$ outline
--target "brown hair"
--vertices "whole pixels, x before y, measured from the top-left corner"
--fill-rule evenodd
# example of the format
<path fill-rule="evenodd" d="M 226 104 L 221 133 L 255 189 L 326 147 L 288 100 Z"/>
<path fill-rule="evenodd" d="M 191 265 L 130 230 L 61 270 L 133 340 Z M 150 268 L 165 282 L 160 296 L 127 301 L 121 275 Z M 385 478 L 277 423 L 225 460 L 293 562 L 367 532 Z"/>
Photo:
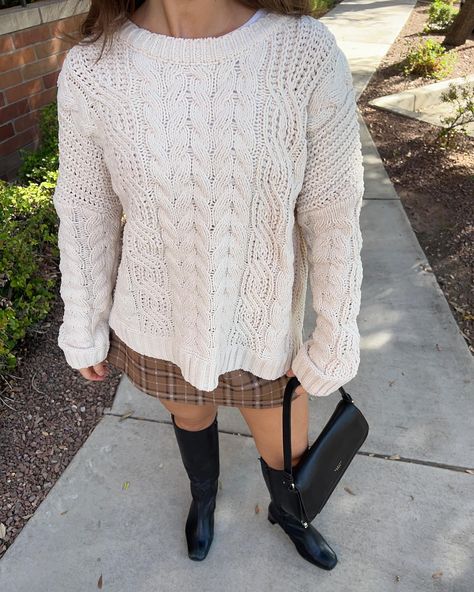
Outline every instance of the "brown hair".
<path fill-rule="evenodd" d="M 89 10 L 84 20 L 80 25 L 78 37 L 64 32 L 64 36 L 74 43 L 88 44 L 97 41 L 103 34 L 103 41 L 102 52 L 107 42 L 110 41 L 115 31 L 123 24 L 127 17 L 131 15 L 143 4 L 145 0 L 91 0 Z M 314 9 L 314 0 L 238 0 L 243 4 L 251 8 L 263 8 L 269 11 L 284 14 L 304 15 L 317 16 L 321 9 Z"/>

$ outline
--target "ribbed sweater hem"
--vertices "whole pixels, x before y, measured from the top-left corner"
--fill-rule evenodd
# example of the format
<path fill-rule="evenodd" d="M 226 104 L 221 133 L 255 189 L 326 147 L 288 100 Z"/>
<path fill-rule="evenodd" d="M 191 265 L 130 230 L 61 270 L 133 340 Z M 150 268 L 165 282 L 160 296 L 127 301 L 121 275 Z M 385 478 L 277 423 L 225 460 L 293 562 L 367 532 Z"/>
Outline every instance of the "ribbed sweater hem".
<path fill-rule="evenodd" d="M 262 359 L 253 352 L 242 346 L 229 346 L 225 349 L 221 348 L 213 353 L 212 359 L 198 359 L 195 351 L 187 351 L 183 349 L 176 350 L 176 340 L 172 338 L 160 337 L 138 333 L 117 319 L 111 314 L 109 321 L 109 325 L 128 346 L 138 353 L 153 357 L 170 361 L 179 366 L 184 379 L 200 390 L 211 391 L 218 387 L 218 376 L 229 371 L 240 369 L 246 370 L 264 379 L 273 380 L 283 376 L 290 368 L 294 354 L 293 350 L 277 359 Z"/>

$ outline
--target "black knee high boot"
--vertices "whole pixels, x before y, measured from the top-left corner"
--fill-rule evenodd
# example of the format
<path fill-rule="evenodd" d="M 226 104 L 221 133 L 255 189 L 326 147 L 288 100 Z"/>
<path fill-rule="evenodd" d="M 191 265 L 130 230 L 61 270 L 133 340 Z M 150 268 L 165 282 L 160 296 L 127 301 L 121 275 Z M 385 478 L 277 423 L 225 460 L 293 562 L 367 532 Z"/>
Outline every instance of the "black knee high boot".
<path fill-rule="evenodd" d="M 299 554 L 308 561 L 328 571 L 335 567 L 337 560 L 336 554 L 316 528 L 309 524 L 305 527 L 296 516 L 298 516 L 297 499 L 294 493 L 290 492 L 282 482 L 284 478 L 284 470 L 277 470 L 270 467 L 263 458 L 259 457 L 263 476 L 271 497 L 271 501 L 268 507 L 268 520 L 273 524 L 278 523 L 293 542 Z M 284 500 L 285 507 L 295 507 L 292 514 L 287 513 L 281 506 Z"/>
<path fill-rule="evenodd" d="M 195 560 L 202 560 L 206 557 L 212 542 L 214 531 L 214 512 L 218 487 L 219 465 L 219 445 L 217 415 L 213 423 L 207 428 L 197 431 L 190 431 L 183 429 L 176 425 L 174 415 L 171 414 L 173 424 L 182 460 L 190 481 L 192 500 L 186 523 L 185 529 L 189 558 Z"/>

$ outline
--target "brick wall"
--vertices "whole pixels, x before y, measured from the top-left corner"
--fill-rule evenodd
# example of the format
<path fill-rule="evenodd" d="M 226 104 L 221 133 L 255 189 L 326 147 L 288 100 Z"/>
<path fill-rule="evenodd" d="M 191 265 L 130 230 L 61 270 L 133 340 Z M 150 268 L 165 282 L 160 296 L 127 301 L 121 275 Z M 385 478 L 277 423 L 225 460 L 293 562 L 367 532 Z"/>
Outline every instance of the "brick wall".
<path fill-rule="evenodd" d="M 29 26 L 28 17 L 25 13 L 19 13 L 22 29 L 0 34 L 0 178 L 7 181 L 14 181 L 21 161 L 19 148 L 36 149 L 40 140 L 38 122 L 41 108 L 56 100 L 57 78 L 67 51 L 73 44 L 67 40 L 60 38 L 63 32 L 73 33 L 78 30 L 85 14 L 78 14 Z M 34 7 L 38 12 L 38 6 L 43 3 L 39 2 L 18 10 L 27 11 Z M 5 18 L 12 9 L 0 10 L 0 19 Z M 32 13 L 30 21 L 38 21 Z M 13 18 L 11 29 L 17 24 Z M 7 21 L 2 21 L 3 30 Z M 62 2 L 57 2 L 59 9 Z M 52 7 L 50 1 L 46 6 Z"/>

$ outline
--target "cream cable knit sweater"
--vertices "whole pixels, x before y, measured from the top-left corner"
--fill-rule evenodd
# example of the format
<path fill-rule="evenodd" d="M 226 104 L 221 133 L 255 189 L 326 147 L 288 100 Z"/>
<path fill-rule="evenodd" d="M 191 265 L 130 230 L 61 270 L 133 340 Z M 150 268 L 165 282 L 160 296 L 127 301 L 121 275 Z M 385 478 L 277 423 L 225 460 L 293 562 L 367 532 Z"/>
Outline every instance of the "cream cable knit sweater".
<path fill-rule="evenodd" d="M 240 367 L 266 379 L 276 379 L 291 367 L 305 389 L 313 396 L 329 395 L 356 375 L 360 359 L 358 325 L 362 275 L 359 217 L 364 189 L 361 147 L 354 90 L 348 63 L 333 34 L 322 22 L 308 16 L 282 15 L 270 12 L 252 23 L 219 37 L 187 39 L 152 33 L 127 20 L 98 62 L 102 42 L 70 48 L 58 80 L 58 104 L 60 167 L 53 201 L 59 218 L 61 294 L 66 309 L 57 341 L 71 367 L 78 369 L 104 361 L 109 349 L 109 324 L 134 351 L 175 362 L 181 369 L 185 379 L 199 389 L 214 390 L 220 374 Z M 303 343 L 302 333 L 308 269 L 317 320 L 311 338 Z"/>

